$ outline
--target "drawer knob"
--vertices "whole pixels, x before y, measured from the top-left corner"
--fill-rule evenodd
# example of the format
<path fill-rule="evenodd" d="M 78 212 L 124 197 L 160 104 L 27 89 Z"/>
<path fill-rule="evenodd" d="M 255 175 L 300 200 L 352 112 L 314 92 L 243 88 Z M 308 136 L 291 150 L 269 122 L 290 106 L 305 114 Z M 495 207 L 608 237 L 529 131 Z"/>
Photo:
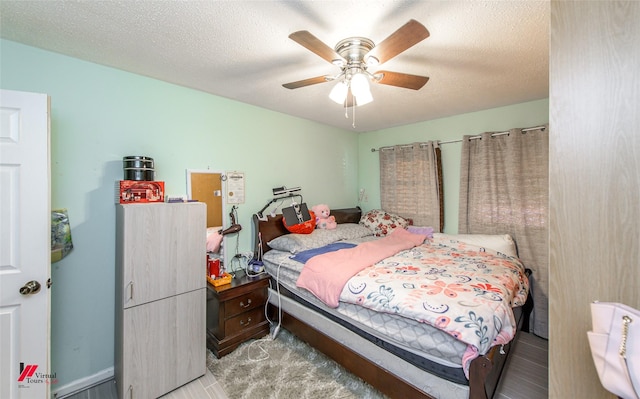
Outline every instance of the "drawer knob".
<path fill-rule="evenodd" d="M 251 323 L 252 319 L 249 317 L 246 321 L 242 320 L 240 320 L 240 324 L 243 326 L 247 326 L 248 325 Z"/>
<path fill-rule="evenodd" d="M 241 300 L 240 305 L 240 307 L 245 308 L 249 307 L 250 306 L 252 301 L 250 300 L 252 299 L 248 299 L 246 305 L 243 300 L 242 302 Z"/>

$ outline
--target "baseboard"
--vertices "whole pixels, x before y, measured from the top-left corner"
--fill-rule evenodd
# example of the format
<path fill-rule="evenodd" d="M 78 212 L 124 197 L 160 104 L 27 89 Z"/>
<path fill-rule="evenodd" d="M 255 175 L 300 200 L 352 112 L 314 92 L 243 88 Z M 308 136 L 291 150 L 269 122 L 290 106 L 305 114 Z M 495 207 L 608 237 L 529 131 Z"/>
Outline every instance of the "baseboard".
<path fill-rule="evenodd" d="M 52 392 L 52 398 L 61 399 L 67 397 L 114 378 L 114 367 L 110 367 L 94 374 L 71 382 L 59 388 Z"/>

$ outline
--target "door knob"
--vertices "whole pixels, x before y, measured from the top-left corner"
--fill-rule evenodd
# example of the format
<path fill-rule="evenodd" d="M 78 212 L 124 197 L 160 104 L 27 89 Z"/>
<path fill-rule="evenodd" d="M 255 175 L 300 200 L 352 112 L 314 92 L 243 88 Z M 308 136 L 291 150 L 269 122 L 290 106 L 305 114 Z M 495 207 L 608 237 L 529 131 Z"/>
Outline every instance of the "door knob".
<path fill-rule="evenodd" d="M 41 285 L 40 283 L 34 280 L 28 282 L 23 286 L 19 289 L 20 294 L 25 295 L 34 294 L 40 291 Z"/>

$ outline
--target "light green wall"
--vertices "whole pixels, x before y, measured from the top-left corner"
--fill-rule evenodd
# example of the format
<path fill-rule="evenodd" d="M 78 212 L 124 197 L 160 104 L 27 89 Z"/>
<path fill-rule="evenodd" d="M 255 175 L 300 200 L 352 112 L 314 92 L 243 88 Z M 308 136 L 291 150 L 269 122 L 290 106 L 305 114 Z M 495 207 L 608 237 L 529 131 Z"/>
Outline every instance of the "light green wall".
<path fill-rule="evenodd" d="M 238 250 L 245 252 L 251 249 L 251 214 L 261 208 L 271 197 L 271 188 L 278 186 L 302 186 L 305 201 L 310 204 L 325 202 L 333 208 L 353 206 L 357 201 L 359 187 L 366 189 L 368 201 L 360 204 L 365 210 L 379 207 L 378 156 L 369 149 L 417 141 L 459 139 L 464 134 L 538 125 L 548 122 L 548 99 L 357 135 L 350 131 L 333 128 L 200 92 L 0 39 L 0 88 L 45 93 L 51 96 L 52 114 L 51 143 L 52 208 L 66 207 L 69 211 L 75 248 L 69 256 L 52 266 L 52 372 L 56 372 L 60 386 L 91 376 L 113 366 L 115 230 L 114 183 L 122 178 L 122 156 L 147 154 L 156 160 L 157 180 L 165 181 L 168 195 L 184 195 L 186 190 L 185 169 L 207 169 L 245 172 L 247 201 L 239 207 L 239 221 L 243 226 Z M 457 232 L 457 203 L 460 144 L 443 145 L 443 164 L 445 184 L 445 231 Z M 276 150 L 284 144 L 300 154 L 292 157 Z M 275 156 L 265 157 L 267 149 L 277 152 Z"/>
<path fill-rule="evenodd" d="M 115 230 L 114 183 L 122 178 L 122 156 L 143 155 L 154 157 L 158 179 L 165 181 L 167 194 L 180 195 L 186 194 L 186 169 L 208 169 L 245 172 L 246 181 L 246 203 L 239 206 L 239 222 L 243 225 L 239 248 L 242 253 L 251 249 L 251 214 L 261 208 L 271 197 L 271 188 L 279 186 L 302 186 L 305 201 L 311 205 L 322 201 L 334 208 L 352 206 L 357 202 L 357 134 L 259 108 L 148 78 L 3 40 L 0 44 L 0 86 L 5 89 L 45 93 L 51 96 L 51 146 L 52 208 L 68 208 L 71 223 L 74 248 L 68 257 L 52 266 L 52 372 L 56 373 L 60 387 L 113 366 L 114 336 L 114 296 Z M 287 154 L 280 150 L 286 142 Z M 234 238 L 230 250 L 236 250 Z"/>
<path fill-rule="evenodd" d="M 490 131 L 502 131 L 520 127 L 524 128 L 542 125 L 549 122 L 549 100 L 545 99 L 444 118 L 373 132 L 359 134 L 359 189 L 364 189 L 369 201 L 360 203 L 363 210 L 380 208 L 379 171 L 379 160 L 378 153 L 371 152 L 371 149 L 390 145 L 437 140 L 442 141 L 459 140 L 465 135 L 474 135 Z M 458 233 L 458 206 L 461 151 L 461 142 L 441 145 L 442 152 L 445 210 L 445 219 L 444 232 L 451 233 Z"/>

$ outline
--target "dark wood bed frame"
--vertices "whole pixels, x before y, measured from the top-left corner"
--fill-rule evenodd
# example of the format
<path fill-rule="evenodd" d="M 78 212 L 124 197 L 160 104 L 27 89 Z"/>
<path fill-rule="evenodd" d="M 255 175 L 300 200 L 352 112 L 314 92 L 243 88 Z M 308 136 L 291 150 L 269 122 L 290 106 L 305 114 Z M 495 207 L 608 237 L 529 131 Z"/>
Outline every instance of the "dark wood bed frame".
<path fill-rule="evenodd" d="M 301 339 L 328 356 L 384 394 L 392 398 L 434 398 L 419 389 L 367 359 L 356 352 L 282 310 L 281 315 L 282 326 Z M 469 379 L 469 399 L 489 399 L 493 397 L 506 360 L 515 339 L 503 347 L 493 347 L 487 355 L 481 356 L 473 360 L 470 366 Z M 261 221 L 255 214 L 253 218 L 256 236 L 254 253 L 258 253 L 259 245 L 262 245 L 262 252 L 265 253 L 271 249 L 267 243 L 278 236 L 289 234 L 282 222 L 282 215 L 268 216 Z M 337 223 L 358 223 L 361 216 L 361 209 L 357 207 L 343 209 L 331 210 L 331 214 L 336 218 Z M 527 312 L 523 312 L 522 320 L 528 317 Z M 273 314 L 277 314 L 276 309 L 272 306 Z"/>

